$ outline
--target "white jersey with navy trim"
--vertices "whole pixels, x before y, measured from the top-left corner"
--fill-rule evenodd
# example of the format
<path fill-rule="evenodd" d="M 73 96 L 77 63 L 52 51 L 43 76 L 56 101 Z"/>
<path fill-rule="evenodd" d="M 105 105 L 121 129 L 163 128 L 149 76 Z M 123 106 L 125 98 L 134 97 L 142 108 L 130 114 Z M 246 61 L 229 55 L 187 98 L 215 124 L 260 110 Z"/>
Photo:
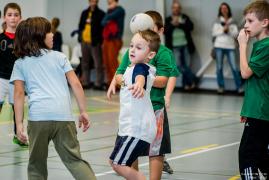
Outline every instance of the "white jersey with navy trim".
<path fill-rule="evenodd" d="M 122 87 L 120 91 L 120 104 L 119 127 L 119 133 L 118 131 L 119 136 L 129 136 L 134 137 L 140 139 L 149 143 L 153 142 L 156 135 L 156 130 L 157 132 L 155 117 L 153 107 L 150 98 L 150 91 L 154 81 L 155 77 L 156 69 L 151 65 L 147 64 L 143 64 L 146 68 L 146 82 L 144 97 L 140 98 L 134 98 L 132 95 L 130 90 L 127 88 L 132 85 L 133 74 L 137 74 L 137 72 L 133 73 L 136 66 L 131 66 L 127 68 L 123 76 L 124 81 L 124 85 Z"/>

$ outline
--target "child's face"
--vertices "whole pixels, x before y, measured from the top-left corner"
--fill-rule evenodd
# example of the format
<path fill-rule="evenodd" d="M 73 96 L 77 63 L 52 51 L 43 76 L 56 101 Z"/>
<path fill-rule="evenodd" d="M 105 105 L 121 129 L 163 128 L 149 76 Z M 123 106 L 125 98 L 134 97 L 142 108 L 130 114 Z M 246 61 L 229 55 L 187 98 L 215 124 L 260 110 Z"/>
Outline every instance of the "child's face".
<path fill-rule="evenodd" d="M 129 53 L 129 58 L 132 63 L 142 63 L 150 61 L 148 56 L 150 52 L 149 45 L 149 43 L 144 39 L 143 39 L 139 33 L 136 33 L 133 37 L 130 44 Z"/>
<path fill-rule="evenodd" d="M 266 26 L 264 23 L 266 23 L 262 20 L 261 22 L 256 16 L 255 13 L 247 13 L 245 16 L 245 22 L 246 20 L 244 27 L 246 33 L 251 37 L 255 37 L 259 39 L 259 37 L 263 32 L 264 31 L 267 29 L 268 24 L 268 22 Z"/>
<path fill-rule="evenodd" d="M 6 23 L 7 29 L 12 28 L 10 29 L 15 29 L 20 21 L 21 20 L 21 16 L 18 10 L 16 9 L 8 8 L 6 14 L 4 16 L 4 20 Z"/>
<path fill-rule="evenodd" d="M 47 33 L 46 36 L 45 41 L 44 39 L 45 45 L 46 45 L 48 49 L 52 49 L 53 45 L 53 33 L 51 32 L 49 33 Z"/>

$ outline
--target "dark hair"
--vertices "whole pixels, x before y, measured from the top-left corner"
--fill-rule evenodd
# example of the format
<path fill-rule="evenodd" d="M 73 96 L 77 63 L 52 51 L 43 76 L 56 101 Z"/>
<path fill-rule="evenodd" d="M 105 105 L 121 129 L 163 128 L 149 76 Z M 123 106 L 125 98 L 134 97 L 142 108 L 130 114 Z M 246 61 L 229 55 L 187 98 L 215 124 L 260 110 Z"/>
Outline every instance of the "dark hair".
<path fill-rule="evenodd" d="M 256 16 L 258 20 L 262 21 L 264 19 L 269 19 L 269 3 L 264 0 L 257 0 L 259 1 L 255 1 L 246 6 L 246 8 L 244 10 L 244 15 L 248 14 L 249 13 L 255 13 Z"/>
<path fill-rule="evenodd" d="M 220 6 L 219 5 L 218 17 L 223 16 L 221 12 L 221 8 L 224 4 L 228 9 L 228 16 L 229 18 L 232 17 L 232 14 L 230 6 L 225 2 L 222 2 Z"/>
<path fill-rule="evenodd" d="M 40 17 L 32 17 L 34 18 L 29 18 L 20 22 L 16 30 L 14 44 L 14 49 L 15 55 L 19 57 L 19 58 L 23 58 L 26 56 L 33 56 L 37 57 L 41 55 L 41 49 L 48 49 L 48 48 L 45 43 L 46 34 L 51 32 L 51 24 L 46 18 Z"/>
<path fill-rule="evenodd" d="M 152 30 L 147 29 L 149 30 L 139 31 L 138 33 L 139 35 L 148 42 L 149 42 L 149 48 L 150 50 L 155 52 L 157 53 L 160 46 L 160 42 L 161 42 L 159 34 L 155 32 Z"/>
<path fill-rule="evenodd" d="M 56 17 L 54 17 L 51 22 L 52 28 L 52 32 L 55 33 L 57 29 L 60 24 L 60 19 Z"/>
<path fill-rule="evenodd" d="M 153 20 L 155 25 L 157 26 L 158 30 L 159 30 L 164 27 L 163 19 L 159 12 L 152 10 L 148 10 L 150 11 L 146 11 L 145 14 L 149 15 Z"/>
<path fill-rule="evenodd" d="M 9 3 L 5 5 L 4 10 L 4 17 L 6 14 L 8 9 L 10 8 L 11 9 L 15 9 L 19 11 L 19 15 L 21 16 L 21 10 L 20 6 L 16 3 Z"/>

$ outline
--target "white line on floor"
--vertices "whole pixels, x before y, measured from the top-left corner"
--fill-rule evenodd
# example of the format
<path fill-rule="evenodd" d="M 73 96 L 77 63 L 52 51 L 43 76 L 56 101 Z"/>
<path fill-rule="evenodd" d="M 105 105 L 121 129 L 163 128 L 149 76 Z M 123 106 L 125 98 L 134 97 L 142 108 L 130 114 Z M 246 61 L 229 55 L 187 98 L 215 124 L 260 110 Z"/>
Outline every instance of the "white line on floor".
<path fill-rule="evenodd" d="M 173 157 L 167 158 L 167 161 L 170 161 L 183 158 L 199 154 L 205 153 L 207 152 L 216 150 L 225 148 L 233 146 L 238 144 L 241 142 L 236 142 L 228 144 L 227 144 L 211 148 L 202 150 L 195 152 L 190 153 L 177 156 Z M 112 170 L 110 171 L 109 171 L 101 173 L 95 174 L 97 178 L 98 177 L 104 176 L 106 175 L 116 173 Z M 139 167 L 147 166 L 149 164 L 148 162 L 146 163 L 140 164 Z"/>

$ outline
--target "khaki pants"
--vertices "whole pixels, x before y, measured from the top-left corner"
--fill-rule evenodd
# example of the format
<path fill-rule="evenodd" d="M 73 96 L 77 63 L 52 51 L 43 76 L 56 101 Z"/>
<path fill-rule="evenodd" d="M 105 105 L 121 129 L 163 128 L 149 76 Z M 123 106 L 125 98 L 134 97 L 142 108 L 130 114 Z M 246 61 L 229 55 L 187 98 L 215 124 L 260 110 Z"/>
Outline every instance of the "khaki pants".
<path fill-rule="evenodd" d="M 29 137 L 29 152 L 30 154 L 28 168 L 28 180 L 46 180 L 48 175 L 47 168 L 48 146 L 51 139 L 55 146 L 55 148 L 65 166 L 66 166 L 76 180 L 96 180 L 94 173 L 89 164 L 81 158 L 80 149 L 79 143 L 77 139 L 77 133 L 75 123 L 66 121 L 65 122 L 55 121 L 40 121 L 36 122 L 32 121 L 28 121 L 28 125 L 27 129 Z"/>

